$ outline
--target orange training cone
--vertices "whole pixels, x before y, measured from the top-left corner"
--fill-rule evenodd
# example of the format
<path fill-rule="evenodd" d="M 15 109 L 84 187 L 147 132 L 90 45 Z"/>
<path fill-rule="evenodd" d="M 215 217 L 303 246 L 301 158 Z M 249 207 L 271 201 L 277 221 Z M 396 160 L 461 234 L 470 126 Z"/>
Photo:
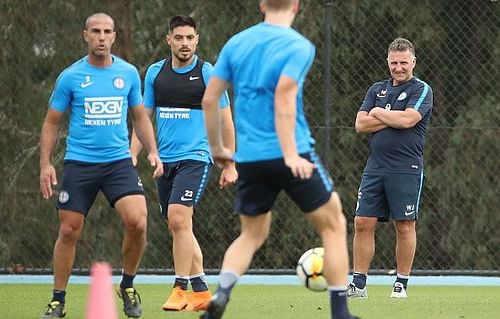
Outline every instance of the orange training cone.
<path fill-rule="evenodd" d="M 97 262 L 92 265 L 91 272 L 91 281 L 86 310 L 86 319 L 118 319 L 117 311 L 115 303 L 115 298 L 113 292 L 111 270 L 110 264 L 105 262 Z"/>

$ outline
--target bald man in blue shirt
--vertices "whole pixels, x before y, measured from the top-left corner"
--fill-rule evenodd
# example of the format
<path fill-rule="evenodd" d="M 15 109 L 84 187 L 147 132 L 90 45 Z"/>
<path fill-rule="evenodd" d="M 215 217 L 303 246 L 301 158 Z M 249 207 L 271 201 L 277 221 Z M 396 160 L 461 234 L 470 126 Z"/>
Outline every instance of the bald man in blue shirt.
<path fill-rule="evenodd" d="M 140 75 L 135 67 L 110 52 L 116 37 L 113 18 L 104 13 L 96 13 L 87 18 L 82 36 L 88 45 L 88 54 L 64 70 L 59 76 L 49 101 L 49 107 L 42 127 L 40 145 L 40 191 L 46 200 L 53 195 L 52 187 L 57 186 L 56 172 L 51 160 L 61 122 L 65 113 L 69 113 L 69 124 L 62 181 L 59 187 L 56 206 L 59 212 L 60 227 L 54 250 L 54 279 L 53 296 L 42 318 L 61 318 L 66 315 L 65 304 L 66 289 L 75 257 L 77 242 L 81 234 L 85 219 L 99 191 L 103 192 L 111 207 L 115 208 L 123 223 L 125 231 L 122 248 L 123 258 L 123 272 L 119 292 L 124 304 L 124 311 L 127 316 L 138 318 L 142 313 L 140 297 L 132 284 L 145 248 L 146 238 L 147 211 L 142 183 L 132 162 L 129 148 L 127 116 L 129 110 L 140 138 L 148 149 L 148 160 L 155 168 L 153 177 L 162 176 L 163 168 L 157 150 L 152 125 L 142 105 Z"/>

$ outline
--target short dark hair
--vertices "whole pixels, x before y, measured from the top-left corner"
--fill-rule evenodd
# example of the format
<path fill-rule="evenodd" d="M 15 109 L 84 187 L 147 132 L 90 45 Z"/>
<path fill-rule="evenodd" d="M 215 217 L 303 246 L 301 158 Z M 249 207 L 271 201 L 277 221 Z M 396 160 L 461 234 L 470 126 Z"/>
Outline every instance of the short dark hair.
<path fill-rule="evenodd" d="M 195 20 L 191 17 L 183 15 L 178 15 L 172 17 L 169 22 L 169 33 L 171 33 L 176 27 L 183 26 L 189 26 L 193 27 L 196 32 L 197 29 Z"/>
<path fill-rule="evenodd" d="M 413 44 L 407 39 L 399 37 L 400 38 L 397 38 L 391 42 L 388 49 L 388 53 L 392 51 L 404 51 L 409 50 L 411 54 L 415 57 L 415 50 Z"/>
<path fill-rule="evenodd" d="M 267 5 L 268 8 L 272 10 L 282 10 L 290 8 L 291 6 L 295 0 L 261 0 L 261 4 L 263 4 Z"/>

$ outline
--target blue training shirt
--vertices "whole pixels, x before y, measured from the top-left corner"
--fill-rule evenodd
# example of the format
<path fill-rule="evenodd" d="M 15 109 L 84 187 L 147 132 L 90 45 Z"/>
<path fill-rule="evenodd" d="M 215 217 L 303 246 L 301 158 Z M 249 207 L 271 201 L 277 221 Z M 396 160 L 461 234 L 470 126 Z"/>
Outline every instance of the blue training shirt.
<path fill-rule="evenodd" d="M 374 107 L 382 107 L 393 110 L 398 110 L 403 111 L 408 108 L 413 108 L 421 114 L 422 118 L 414 127 L 406 129 L 399 129 L 388 127 L 372 134 L 370 142 L 370 152 L 364 172 L 369 173 L 407 173 L 420 174 L 423 170 L 423 153 L 425 141 L 426 130 L 430 121 L 433 105 L 433 96 L 431 87 L 423 81 L 414 76 L 409 82 L 396 86 L 392 86 L 392 79 L 387 80 L 373 84 L 369 89 L 359 111 L 364 111 L 368 112 Z"/>
<path fill-rule="evenodd" d="M 154 86 L 155 80 L 167 60 L 163 59 L 151 65 L 148 69 L 145 77 L 144 104 L 147 109 L 155 109 L 156 114 L 158 149 L 162 162 L 171 162 L 188 159 L 197 160 L 207 162 L 211 161 L 208 140 L 205 127 L 203 110 L 186 107 L 173 107 L 169 105 L 157 105 L 157 101 Z M 202 77 L 206 86 L 213 70 L 213 66 L 209 63 L 205 61 L 202 66 Z M 198 58 L 195 54 L 195 57 L 190 65 L 180 68 L 173 68 L 173 71 L 179 74 L 189 73 L 197 66 Z M 220 108 L 230 107 L 229 98 L 226 91 L 219 101 Z"/>
<path fill-rule="evenodd" d="M 136 68 L 120 58 L 113 56 L 113 64 L 107 67 L 97 67 L 88 63 L 88 56 L 85 56 L 64 70 L 59 76 L 49 102 L 49 108 L 61 112 L 69 111 L 69 129 L 66 141 L 67 146 L 64 160 L 74 160 L 93 163 L 104 163 L 130 157 L 127 121 L 128 107 L 140 106 L 142 102 L 140 77 Z"/>
<path fill-rule="evenodd" d="M 224 46 L 215 67 L 213 75 L 233 84 L 235 96 L 234 107 L 237 147 L 235 155 L 235 162 L 248 162 L 282 158 L 283 156 L 275 128 L 275 112 L 274 99 L 276 86 L 280 77 L 285 75 L 295 80 L 298 87 L 295 137 L 299 154 L 311 151 L 314 143 L 303 110 L 303 89 L 304 81 L 313 61 L 315 53 L 315 47 L 311 42 L 292 28 L 261 22 L 233 36 Z"/>

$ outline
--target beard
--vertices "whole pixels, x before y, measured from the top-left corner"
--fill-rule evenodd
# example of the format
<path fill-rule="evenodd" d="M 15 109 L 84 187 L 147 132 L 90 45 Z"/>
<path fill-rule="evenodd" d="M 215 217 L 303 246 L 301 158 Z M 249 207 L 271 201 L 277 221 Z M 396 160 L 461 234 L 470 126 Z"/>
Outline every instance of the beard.
<path fill-rule="evenodd" d="M 183 52 L 175 53 L 174 54 L 174 55 L 179 61 L 184 63 L 187 62 L 193 57 L 194 54 L 191 50 L 190 52 L 182 53 Z"/>

